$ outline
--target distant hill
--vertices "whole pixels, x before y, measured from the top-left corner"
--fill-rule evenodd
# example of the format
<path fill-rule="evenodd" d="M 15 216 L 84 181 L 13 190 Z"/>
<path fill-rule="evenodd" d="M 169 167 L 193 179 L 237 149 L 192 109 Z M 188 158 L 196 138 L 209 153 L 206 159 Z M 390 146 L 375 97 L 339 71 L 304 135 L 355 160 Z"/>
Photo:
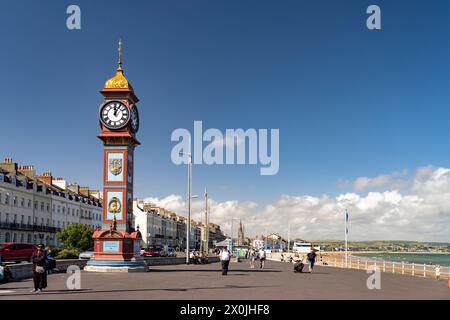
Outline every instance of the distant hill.
<path fill-rule="evenodd" d="M 416 241 L 394 240 L 374 240 L 372 241 L 348 241 L 348 247 L 354 251 L 361 251 L 366 250 L 371 251 L 375 250 L 382 251 L 419 251 L 442 252 L 450 252 L 450 243 L 446 242 L 426 242 Z M 323 248 L 329 250 L 334 250 L 337 248 L 342 248 L 346 243 L 342 240 L 308 240 L 315 245 L 319 245 Z"/>

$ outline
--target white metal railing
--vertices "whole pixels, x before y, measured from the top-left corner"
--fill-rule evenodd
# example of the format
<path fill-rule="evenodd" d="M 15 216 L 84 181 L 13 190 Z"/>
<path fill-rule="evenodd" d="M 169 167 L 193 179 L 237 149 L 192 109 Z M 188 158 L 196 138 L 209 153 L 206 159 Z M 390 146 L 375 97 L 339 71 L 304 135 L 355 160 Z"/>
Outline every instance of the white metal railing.
<path fill-rule="evenodd" d="M 412 263 L 399 262 L 376 259 L 372 259 L 363 257 L 348 256 L 347 261 L 347 267 L 345 264 L 345 257 L 332 257 L 323 256 L 317 263 L 322 266 L 368 270 L 370 268 L 376 268 L 382 272 L 386 272 L 395 274 L 415 276 L 420 277 L 438 279 L 438 272 L 436 269 L 436 265 L 432 265 Z M 450 276 L 450 267 L 440 266 L 439 275 L 440 280 L 447 280 Z"/>

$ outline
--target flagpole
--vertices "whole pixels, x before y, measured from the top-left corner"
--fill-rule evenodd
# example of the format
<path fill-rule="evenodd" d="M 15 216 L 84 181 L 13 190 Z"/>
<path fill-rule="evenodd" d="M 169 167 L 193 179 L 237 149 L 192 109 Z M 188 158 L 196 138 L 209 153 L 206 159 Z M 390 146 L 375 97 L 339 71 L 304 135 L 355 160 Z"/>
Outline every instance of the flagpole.
<path fill-rule="evenodd" d="M 348 213 L 346 208 L 345 215 L 345 268 L 347 268 L 347 259 L 348 243 L 347 244 L 348 237 L 348 231 L 347 227 Z"/>

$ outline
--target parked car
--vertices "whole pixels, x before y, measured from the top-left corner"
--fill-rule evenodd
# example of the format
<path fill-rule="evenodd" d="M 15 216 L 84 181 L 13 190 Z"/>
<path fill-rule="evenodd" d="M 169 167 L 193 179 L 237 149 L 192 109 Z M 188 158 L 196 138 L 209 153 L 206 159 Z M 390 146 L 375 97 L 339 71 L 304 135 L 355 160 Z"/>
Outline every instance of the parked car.
<path fill-rule="evenodd" d="M 170 257 L 175 257 L 177 256 L 176 252 L 174 248 L 170 248 L 170 246 L 167 250 L 167 256 Z"/>
<path fill-rule="evenodd" d="M 4 242 L 0 244 L 0 255 L 2 261 L 11 261 L 16 262 L 27 261 L 31 261 L 31 257 L 33 253 L 36 249 L 36 246 L 32 244 L 18 243 L 8 243 Z"/>
<path fill-rule="evenodd" d="M 163 246 L 158 244 L 152 244 L 141 250 L 141 256 L 148 257 L 161 257 L 163 254 L 164 256 L 163 250 Z"/>
<path fill-rule="evenodd" d="M 80 253 L 79 255 L 79 259 L 82 260 L 87 260 L 91 259 L 94 255 L 94 248 L 91 248 L 85 251 Z"/>

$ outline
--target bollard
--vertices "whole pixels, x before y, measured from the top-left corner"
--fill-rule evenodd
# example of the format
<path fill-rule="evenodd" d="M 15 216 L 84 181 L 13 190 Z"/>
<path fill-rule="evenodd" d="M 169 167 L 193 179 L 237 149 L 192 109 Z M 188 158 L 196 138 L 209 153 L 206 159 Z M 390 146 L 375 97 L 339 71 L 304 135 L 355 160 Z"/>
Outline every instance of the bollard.
<path fill-rule="evenodd" d="M 387 262 L 383 261 L 383 272 L 387 271 L 386 270 L 386 263 Z"/>
<path fill-rule="evenodd" d="M 357 269 L 360 269 L 360 261 L 358 258 L 357 263 Z"/>
<path fill-rule="evenodd" d="M 365 260 L 365 268 L 367 271 L 368 267 L 368 260 Z"/>
<path fill-rule="evenodd" d="M 415 276 L 415 263 L 413 263 L 412 266 L 412 276 Z"/>
<path fill-rule="evenodd" d="M 392 273 L 395 274 L 395 262 L 393 262 L 392 265 Z"/>
<path fill-rule="evenodd" d="M 426 277 L 426 266 L 424 263 L 423 270 L 423 276 Z"/>
<path fill-rule="evenodd" d="M 401 271 L 402 270 L 401 272 L 403 276 L 404 274 L 404 261 L 402 261 Z"/>

